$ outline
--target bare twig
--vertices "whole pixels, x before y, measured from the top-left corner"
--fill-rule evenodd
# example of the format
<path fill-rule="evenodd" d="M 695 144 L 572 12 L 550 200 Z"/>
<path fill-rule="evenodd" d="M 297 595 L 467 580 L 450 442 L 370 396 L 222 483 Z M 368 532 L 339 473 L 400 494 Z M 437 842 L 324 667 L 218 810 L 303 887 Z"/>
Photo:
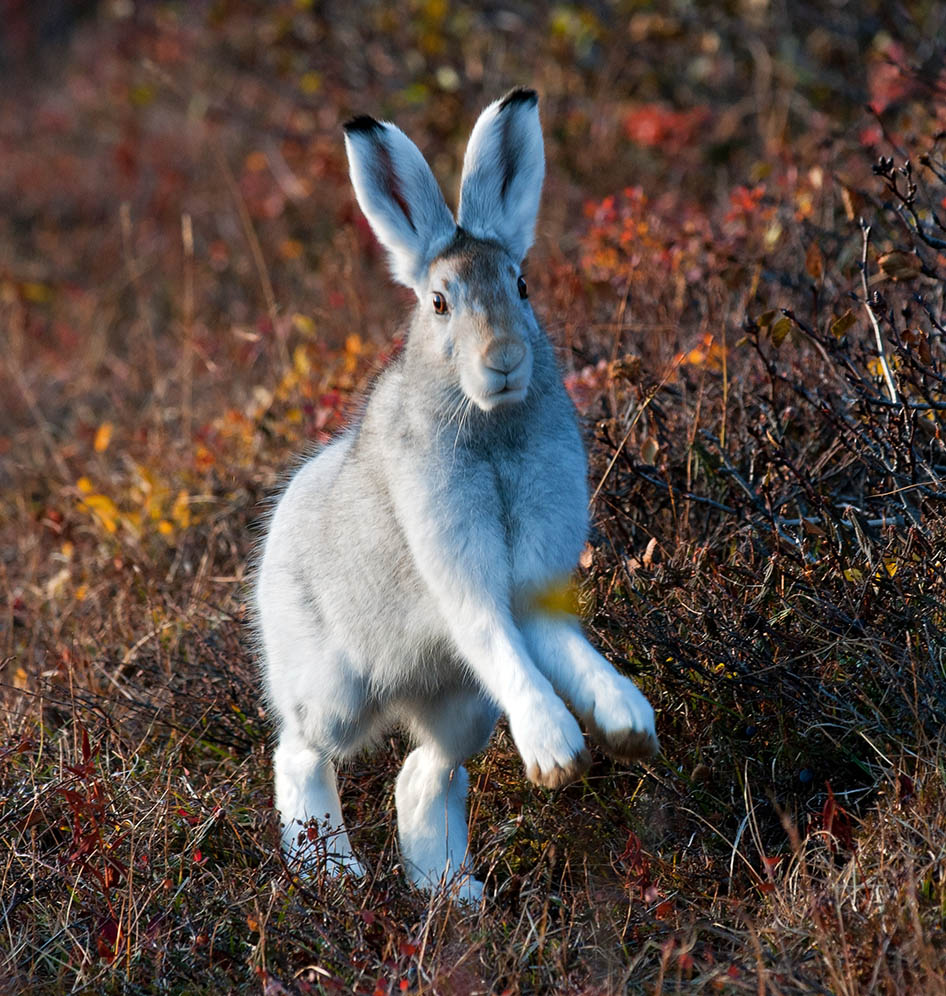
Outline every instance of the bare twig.
<path fill-rule="evenodd" d="M 890 400 L 896 403 L 900 401 L 885 353 L 880 327 L 870 302 L 867 273 L 869 240 L 871 226 L 861 217 L 860 222 L 863 240 L 861 262 L 861 274 L 864 297 L 864 304 L 874 331 L 879 360 L 884 376 Z"/>

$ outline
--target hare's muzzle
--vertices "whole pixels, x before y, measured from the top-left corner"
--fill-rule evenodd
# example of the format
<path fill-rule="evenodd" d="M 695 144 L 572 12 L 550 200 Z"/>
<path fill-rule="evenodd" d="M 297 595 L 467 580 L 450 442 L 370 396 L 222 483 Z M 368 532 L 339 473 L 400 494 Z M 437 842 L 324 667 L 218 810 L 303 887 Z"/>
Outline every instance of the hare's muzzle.
<path fill-rule="evenodd" d="M 531 375 L 531 353 L 522 339 L 510 339 L 493 340 L 481 353 L 482 390 L 479 397 L 475 399 L 481 408 L 488 411 L 494 407 L 521 402 L 526 396 Z"/>
<path fill-rule="evenodd" d="M 521 340 L 501 340 L 492 344 L 483 351 L 483 362 L 487 369 L 506 375 L 510 375 L 520 366 L 526 355 L 526 349 Z"/>

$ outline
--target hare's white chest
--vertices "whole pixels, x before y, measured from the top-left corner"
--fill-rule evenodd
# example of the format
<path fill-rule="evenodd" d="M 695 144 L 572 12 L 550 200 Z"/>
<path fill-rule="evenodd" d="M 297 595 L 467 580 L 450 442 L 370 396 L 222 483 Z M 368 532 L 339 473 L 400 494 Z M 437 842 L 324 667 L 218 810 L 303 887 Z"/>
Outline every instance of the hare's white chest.
<path fill-rule="evenodd" d="M 518 460 L 514 459 L 498 463 L 494 468 L 501 523 L 505 532 L 514 592 L 531 592 L 567 575 L 574 569 L 587 537 L 588 523 L 588 498 L 585 455 L 576 430 L 564 439 L 560 438 L 545 443 L 541 440 Z"/>

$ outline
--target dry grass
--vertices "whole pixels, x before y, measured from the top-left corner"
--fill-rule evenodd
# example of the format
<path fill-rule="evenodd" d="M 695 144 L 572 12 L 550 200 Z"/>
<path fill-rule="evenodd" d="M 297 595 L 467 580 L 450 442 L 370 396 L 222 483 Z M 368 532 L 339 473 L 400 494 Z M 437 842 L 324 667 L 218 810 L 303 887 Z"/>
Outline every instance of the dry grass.
<path fill-rule="evenodd" d="M 937 4 L 893 14 L 879 4 L 744 11 L 517 5 L 502 13 L 435 5 L 267 4 L 234 1 L 205 8 L 155 4 L 125 19 L 122 4 L 105 5 L 42 63 L 24 63 L 0 99 L 0 676 L 3 706 L 0 763 L 0 992 L 565 993 L 937 994 L 946 992 L 946 581 L 946 156 L 946 99 Z M 359 109 L 395 117 L 421 143 L 449 188 L 472 117 L 488 98 L 521 81 L 541 90 L 550 170 L 539 241 L 529 264 L 530 294 L 555 340 L 587 429 L 597 522 L 578 587 L 592 639 L 655 701 L 664 754 L 650 766 L 626 768 L 597 755 L 586 779 L 554 794 L 529 786 L 505 730 L 471 766 L 472 841 L 490 900 L 476 912 L 410 891 L 398 867 L 391 794 L 404 743 L 397 738 L 344 772 L 343 795 L 355 844 L 371 869 L 367 881 L 293 881 L 278 855 L 267 733 L 244 616 L 244 577 L 264 504 L 301 451 L 337 428 L 383 358 L 408 301 L 394 289 L 349 193 L 338 123 Z"/>

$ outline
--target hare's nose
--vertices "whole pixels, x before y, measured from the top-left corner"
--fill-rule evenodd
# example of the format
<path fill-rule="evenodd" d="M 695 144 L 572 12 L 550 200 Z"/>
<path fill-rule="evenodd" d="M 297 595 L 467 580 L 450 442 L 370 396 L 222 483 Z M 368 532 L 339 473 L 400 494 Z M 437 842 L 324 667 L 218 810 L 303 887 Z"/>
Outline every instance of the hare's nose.
<path fill-rule="evenodd" d="M 526 351 L 522 341 L 506 340 L 490 344 L 483 352 L 483 359 L 486 367 L 500 373 L 507 374 L 516 369 L 524 359 Z"/>

